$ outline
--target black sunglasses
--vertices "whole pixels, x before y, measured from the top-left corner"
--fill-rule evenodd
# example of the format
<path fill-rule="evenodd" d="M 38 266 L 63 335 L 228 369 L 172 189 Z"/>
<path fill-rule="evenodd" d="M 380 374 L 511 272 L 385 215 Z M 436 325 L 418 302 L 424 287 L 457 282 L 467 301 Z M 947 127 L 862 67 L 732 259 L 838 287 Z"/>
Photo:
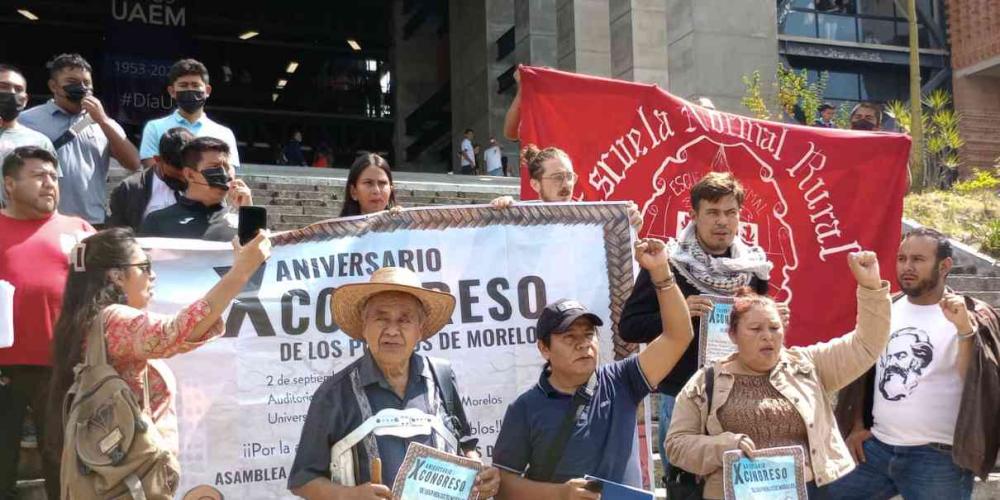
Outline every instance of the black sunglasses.
<path fill-rule="evenodd" d="M 119 267 L 135 267 L 139 268 L 139 270 L 148 275 L 151 273 L 151 261 L 148 260 L 144 262 L 129 264 L 125 264 Z"/>

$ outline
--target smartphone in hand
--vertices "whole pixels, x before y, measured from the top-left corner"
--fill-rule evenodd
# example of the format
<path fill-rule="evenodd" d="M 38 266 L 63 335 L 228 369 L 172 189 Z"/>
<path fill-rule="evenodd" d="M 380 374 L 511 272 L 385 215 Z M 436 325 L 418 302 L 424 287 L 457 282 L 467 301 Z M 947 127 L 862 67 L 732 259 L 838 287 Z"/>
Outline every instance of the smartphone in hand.
<path fill-rule="evenodd" d="M 257 206 L 243 206 L 239 208 L 238 217 L 238 236 L 240 245 L 244 245 L 249 241 L 256 237 L 259 231 L 266 228 L 267 220 L 267 212 L 265 207 Z"/>

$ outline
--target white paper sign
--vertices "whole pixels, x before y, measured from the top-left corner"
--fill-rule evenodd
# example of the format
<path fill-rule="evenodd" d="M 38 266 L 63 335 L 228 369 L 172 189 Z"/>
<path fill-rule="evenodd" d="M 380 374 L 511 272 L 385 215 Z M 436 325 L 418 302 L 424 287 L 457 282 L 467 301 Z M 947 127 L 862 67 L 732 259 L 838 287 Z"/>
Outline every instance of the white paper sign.
<path fill-rule="evenodd" d="M 699 342 L 699 366 L 703 366 L 720 359 L 724 358 L 737 351 L 737 347 L 731 340 L 729 336 L 730 320 L 734 302 L 732 297 L 712 295 L 701 295 L 711 300 L 713 304 L 711 311 L 700 319 Z"/>
<path fill-rule="evenodd" d="M 0 348 L 8 348 L 12 346 L 14 342 L 13 304 L 15 289 L 12 284 L 4 280 L 0 280 Z"/>

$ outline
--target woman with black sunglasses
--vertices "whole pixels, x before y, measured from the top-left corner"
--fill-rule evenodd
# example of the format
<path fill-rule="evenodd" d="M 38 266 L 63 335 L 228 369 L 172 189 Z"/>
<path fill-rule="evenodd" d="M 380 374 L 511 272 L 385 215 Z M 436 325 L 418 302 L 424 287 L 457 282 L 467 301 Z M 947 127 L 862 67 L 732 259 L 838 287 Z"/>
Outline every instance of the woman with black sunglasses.
<path fill-rule="evenodd" d="M 222 314 L 258 268 L 270 255 L 270 241 L 264 232 L 242 247 L 234 241 L 234 260 L 231 269 L 205 295 L 173 315 L 154 314 L 147 311 L 156 277 L 148 257 L 135 240 L 131 229 L 115 228 L 101 231 L 85 239 L 73 249 L 60 317 L 54 328 L 53 365 L 47 428 L 55 430 L 46 434 L 45 451 L 58 464 L 62 451 L 64 422 L 62 412 L 63 400 L 74 379 L 74 367 L 83 360 L 86 336 L 96 320 L 102 322 L 109 362 L 134 392 L 138 401 L 143 401 L 144 379 L 149 398 L 148 411 L 167 448 L 176 454 L 179 447 L 174 401 L 173 377 L 166 365 L 156 360 L 189 351 L 224 333 Z"/>

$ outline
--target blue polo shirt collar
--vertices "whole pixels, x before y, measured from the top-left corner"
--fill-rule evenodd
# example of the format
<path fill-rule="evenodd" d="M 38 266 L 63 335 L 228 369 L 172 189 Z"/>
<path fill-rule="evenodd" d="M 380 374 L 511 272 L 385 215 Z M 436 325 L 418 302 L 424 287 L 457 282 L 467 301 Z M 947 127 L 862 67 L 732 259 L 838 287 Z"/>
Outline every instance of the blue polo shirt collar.
<path fill-rule="evenodd" d="M 541 372 L 537 386 L 547 398 L 553 399 L 566 398 L 571 398 L 577 393 L 581 395 L 587 403 L 592 399 L 592 395 L 588 393 L 586 384 L 577 389 L 575 394 L 567 394 L 557 389 L 550 383 L 549 378 L 551 374 L 551 367 L 547 362 Z M 596 369 L 595 374 L 591 374 L 593 378 L 596 374 Z"/>
<path fill-rule="evenodd" d="M 206 122 L 208 121 L 207 116 L 203 113 L 201 118 L 193 123 L 189 121 L 180 114 L 179 109 L 175 109 L 175 110 L 171 115 L 177 124 L 184 125 L 192 127 L 199 128 Z"/>
<path fill-rule="evenodd" d="M 391 391 L 391 387 L 381 370 L 375 362 L 373 357 L 370 352 L 367 352 L 362 359 L 359 368 L 359 379 L 362 385 L 365 386 L 376 384 Z M 432 375 L 429 367 L 429 363 L 425 362 L 424 357 L 414 353 L 410 357 L 408 386 L 419 377 L 431 379 Z"/>
<path fill-rule="evenodd" d="M 58 114 L 62 114 L 71 117 L 76 116 L 76 114 L 71 113 L 65 110 L 55 103 L 54 99 L 50 99 L 45 105 L 49 107 L 49 111 L 52 116 Z"/>

